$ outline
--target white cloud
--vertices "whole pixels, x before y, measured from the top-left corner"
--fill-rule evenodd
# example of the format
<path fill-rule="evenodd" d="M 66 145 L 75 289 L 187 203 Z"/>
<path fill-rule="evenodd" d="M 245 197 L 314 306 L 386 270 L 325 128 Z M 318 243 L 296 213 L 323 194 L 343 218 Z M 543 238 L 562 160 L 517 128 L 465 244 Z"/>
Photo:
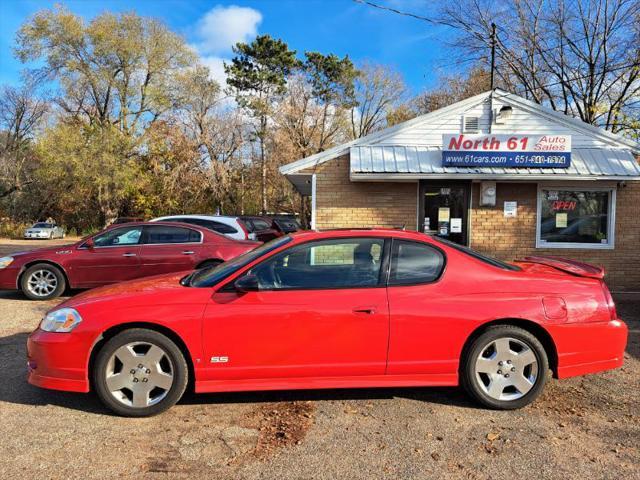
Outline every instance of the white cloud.
<path fill-rule="evenodd" d="M 224 63 L 225 59 L 217 56 L 209 56 L 205 55 L 200 57 L 200 62 L 205 66 L 209 68 L 210 73 L 210 77 L 218 82 L 222 88 L 226 88 L 226 75 L 224 69 Z"/>
<path fill-rule="evenodd" d="M 253 8 L 241 7 L 233 5 L 229 6 L 216 5 L 199 20 L 196 27 L 196 35 L 197 39 L 196 46 L 201 55 L 217 55 L 230 52 L 232 46 L 239 42 L 248 42 L 257 35 L 258 27 L 262 20 L 262 14 Z"/>

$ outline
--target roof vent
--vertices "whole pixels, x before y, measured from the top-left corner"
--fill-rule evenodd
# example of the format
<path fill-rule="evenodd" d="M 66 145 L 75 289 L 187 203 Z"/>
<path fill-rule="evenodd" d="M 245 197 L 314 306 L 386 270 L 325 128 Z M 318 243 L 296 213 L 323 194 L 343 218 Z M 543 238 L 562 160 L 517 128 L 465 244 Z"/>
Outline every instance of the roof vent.
<path fill-rule="evenodd" d="M 464 115 L 463 118 L 463 133 L 479 133 L 479 117 L 475 116 L 468 116 Z"/>
<path fill-rule="evenodd" d="M 503 106 L 498 110 L 497 108 L 494 115 L 495 123 L 498 124 L 505 124 L 511 117 L 514 109 L 510 106 Z"/>

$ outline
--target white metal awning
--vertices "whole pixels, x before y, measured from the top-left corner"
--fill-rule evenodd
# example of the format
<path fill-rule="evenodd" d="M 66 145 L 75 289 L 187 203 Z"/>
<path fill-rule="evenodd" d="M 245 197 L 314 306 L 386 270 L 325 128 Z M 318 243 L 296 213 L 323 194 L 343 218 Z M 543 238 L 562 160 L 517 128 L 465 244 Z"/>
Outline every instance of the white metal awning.
<path fill-rule="evenodd" d="M 514 168 L 478 167 L 442 167 L 442 156 L 440 148 L 421 146 L 358 145 L 350 148 L 350 175 L 352 180 L 411 180 L 425 178 L 494 179 L 501 180 L 584 180 L 640 180 L 640 166 L 630 150 L 601 148 L 573 149 L 571 156 L 571 164 L 569 168 Z"/>

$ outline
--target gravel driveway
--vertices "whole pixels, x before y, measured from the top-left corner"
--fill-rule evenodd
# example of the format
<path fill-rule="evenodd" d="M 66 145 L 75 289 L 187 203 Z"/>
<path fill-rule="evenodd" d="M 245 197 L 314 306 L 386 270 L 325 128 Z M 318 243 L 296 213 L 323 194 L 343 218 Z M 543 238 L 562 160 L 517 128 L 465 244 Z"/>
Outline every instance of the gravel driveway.
<path fill-rule="evenodd" d="M 533 405 L 515 412 L 498 412 L 477 408 L 457 389 L 370 389 L 366 390 L 219 394 L 190 396 L 161 416 L 145 419 L 126 419 L 109 415 L 93 396 L 41 390 L 26 384 L 25 343 L 28 332 L 35 328 L 44 312 L 59 302 L 30 302 L 17 293 L 0 292 L 0 426 L 0 478 L 103 478 L 108 477 L 185 478 L 289 478 L 320 479 L 351 478 L 435 478 L 493 479 L 530 478 L 640 479 L 640 295 L 616 296 L 620 315 L 632 329 L 624 367 L 615 371 L 548 384 L 545 394 Z M 66 241 L 31 242 L 0 240 L 0 255 L 45 244 L 62 244 Z"/>

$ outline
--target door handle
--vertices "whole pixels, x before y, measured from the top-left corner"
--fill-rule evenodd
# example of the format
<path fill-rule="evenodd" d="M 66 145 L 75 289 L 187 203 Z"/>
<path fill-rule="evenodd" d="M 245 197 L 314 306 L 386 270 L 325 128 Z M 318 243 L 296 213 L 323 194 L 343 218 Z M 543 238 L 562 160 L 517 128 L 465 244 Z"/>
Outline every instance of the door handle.
<path fill-rule="evenodd" d="M 138 255 L 134 253 L 133 253 L 125 253 L 121 255 L 124 257 L 134 257 Z"/>
<path fill-rule="evenodd" d="M 183 251 L 182 254 L 187 255 L 191 255 L 195 253 L 196 252 L 192 251 L 188 250 L 190 251 Z"/>
<path fill-rule="evenodd" d="M 372 306 L 373 307 L 358 307 L 353 309 L 353 313 L 362 314 L 372 314 L 376 313 L 376 308 Z"/>

